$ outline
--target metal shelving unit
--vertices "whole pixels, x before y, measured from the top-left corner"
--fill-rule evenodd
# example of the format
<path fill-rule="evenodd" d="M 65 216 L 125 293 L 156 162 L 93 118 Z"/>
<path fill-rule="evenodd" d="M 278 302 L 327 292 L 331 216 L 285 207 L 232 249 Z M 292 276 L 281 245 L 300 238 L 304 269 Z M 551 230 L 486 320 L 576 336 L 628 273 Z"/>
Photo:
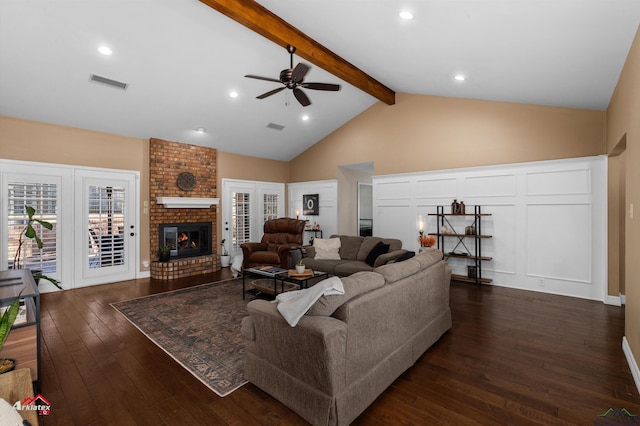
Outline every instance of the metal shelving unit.
<path fill-rule="evenodd" d="M 467 275 L 452 274 L 452 279 L 460 281 L 474 283 L 478 285 L 492 283 L 491 279 L 482 277 L 482 262 L 492 260 L 492 257 L 482 256 L 482 240 L 493 237 L 489 235 L 482 234 L 482 217 L 491 216 L 491 214 L 482 213 L 480 205 L 475 205 L 473 213 L 444 213 L 445 206 L 437 206 L 437 213 L 432 213 L 428 216 L 437 216 L 437 228 L 435 233 L 428 233 L 437 237 L 437 247 L 443 252 L 445 259 L 451 258 L 466 259 L 470 261 L 468 266 L 474 266 L 475 276 Z M 453 225 L 449 219 L 452 217 L 467 217 L 473 220 L 471 223 L 465 222 L 465 227 L 470 226 L 474 227 L 474 233 L 458 233 L 456 230 L 456 225 L 459 229 L 459 224 Z M 453 239 L 453 243 L 448 243 L 448 246 L 454 245 L 450 250 L 445 250 L 445 240 Z M 443 233 L 445 226 L 452 231 L 449 233 Z M 471 243 L 473 244 L 473 250 L 470 249 Z M 465 251 L 457 250 L 464 247 Z"/>

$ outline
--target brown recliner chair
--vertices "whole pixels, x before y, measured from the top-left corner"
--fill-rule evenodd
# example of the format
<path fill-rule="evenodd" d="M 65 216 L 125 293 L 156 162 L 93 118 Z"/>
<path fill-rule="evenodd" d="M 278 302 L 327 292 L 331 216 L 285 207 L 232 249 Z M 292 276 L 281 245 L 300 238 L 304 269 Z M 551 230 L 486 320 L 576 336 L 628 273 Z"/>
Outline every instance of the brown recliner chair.
<path fill-rule="evenodd" d="M 272 265 L 287 269 L 293 266 L 290 261 L 290 250 L 302 247 L 305 221 L 289 218 L 279 218 L 268 221 L 264 223 L 264 234 L 260 243 L 255 242 L 243 243 L 241 246 L 243 253 L 243 268 L 247 268 L 264 265 Z"/>

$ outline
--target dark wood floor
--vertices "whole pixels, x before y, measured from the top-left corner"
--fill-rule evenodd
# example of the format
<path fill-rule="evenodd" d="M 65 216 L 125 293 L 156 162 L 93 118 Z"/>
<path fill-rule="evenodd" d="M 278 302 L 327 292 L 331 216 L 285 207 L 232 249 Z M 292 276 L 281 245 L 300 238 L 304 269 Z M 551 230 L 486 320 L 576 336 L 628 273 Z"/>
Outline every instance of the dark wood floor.
<path fill-rule="evenodd" d="M 489 286 L 480 287 L 452 282 L 451 293 L 453 328 L 369 407 L 354 423 L 363 425 L 488 424 L 504 425 L 553 424 L 593 425 L 595 417 L 610 408 L 627 408 L 632 414 L 640 414 L 640 400 L 621 348 L 624 326 L 624 310 L 597 302 Z M 160 283 L 145 279 L 42 295 L 42 395 L 52 403 L 51 415 L 40 418 L 43 425 L 296 425 L 306 423 L 289 409 L 249 383 L 225 398 L 220 398 L 194 378 L 146 338 L 111 307 L 109 303 L 228 277 L 227 270 L 220 274 L 186 282 Z"/>

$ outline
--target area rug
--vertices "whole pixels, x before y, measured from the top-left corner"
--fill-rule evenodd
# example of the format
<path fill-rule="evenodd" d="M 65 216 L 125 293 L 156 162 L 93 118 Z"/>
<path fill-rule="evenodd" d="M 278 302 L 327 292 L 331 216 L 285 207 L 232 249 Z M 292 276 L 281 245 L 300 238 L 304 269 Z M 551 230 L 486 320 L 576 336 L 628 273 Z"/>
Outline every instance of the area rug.
<path fill-rule="evenodd" d="M 152 341 L 219 396 L 224 397 L 245 384 L 244 373 L 244 343 L 240 333 L 241 319 L 248 315 L 246 308 L 247 300 L 242 300 L 242 279 L 234 279 L 221 282 L 211 283 L 111 304 L 117 310 Z"/>

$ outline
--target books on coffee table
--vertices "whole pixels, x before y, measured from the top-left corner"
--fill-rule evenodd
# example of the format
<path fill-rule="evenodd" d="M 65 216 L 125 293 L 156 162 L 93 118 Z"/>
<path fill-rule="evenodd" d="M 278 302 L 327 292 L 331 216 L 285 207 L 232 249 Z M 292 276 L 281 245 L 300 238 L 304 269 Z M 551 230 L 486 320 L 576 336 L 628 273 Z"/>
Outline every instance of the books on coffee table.
<path fill-rule="evenodd" d="M 270 265 L 266 265 L 264 266 L 258 266 L 251 268 L 247 269 L 247 271 L 257 273 L 262 275 L 273 276 L 285 273 L 287 272 L 287 270 L 282 268 Z"/>

